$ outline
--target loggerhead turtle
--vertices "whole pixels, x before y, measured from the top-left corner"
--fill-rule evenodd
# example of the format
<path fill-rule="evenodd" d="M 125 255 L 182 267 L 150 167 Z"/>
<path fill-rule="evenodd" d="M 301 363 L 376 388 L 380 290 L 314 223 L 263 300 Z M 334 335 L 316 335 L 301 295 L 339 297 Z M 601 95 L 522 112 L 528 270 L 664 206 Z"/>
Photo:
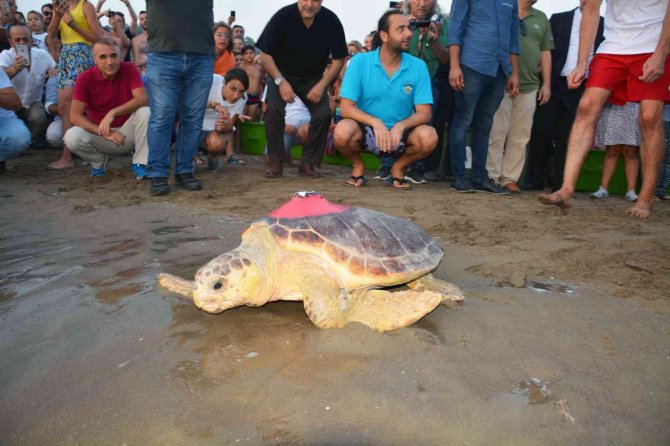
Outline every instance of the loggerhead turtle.
<path fill-rule="evenodd" d="M 243 305 L 255 307 L 277 300 L 302 301 L 310 320 L 320 328 L 342 327 L 350 322 L 360 322 L 380 332 L 396 329 L 412 324 L 444 301 L 463 301 L 463 296 L 456 286 L 433 277 L 430 273 L 441 261 L 443 251 L 433 238 L 411 221 L 368 209 L 331 204 L 320 194 L 310 192 L 294 194 L 293 199 L 268 215 L 256 220 L 243 232 L 240 246 L 213 259 L 197 271 L 193 282 L 165 273 L 160 274 L 158 280 L 163 287 L 193 299 L 196 306 L 212 314 Z M 405 284 L 410 289 L 391 291 L 380 289 Z"/>

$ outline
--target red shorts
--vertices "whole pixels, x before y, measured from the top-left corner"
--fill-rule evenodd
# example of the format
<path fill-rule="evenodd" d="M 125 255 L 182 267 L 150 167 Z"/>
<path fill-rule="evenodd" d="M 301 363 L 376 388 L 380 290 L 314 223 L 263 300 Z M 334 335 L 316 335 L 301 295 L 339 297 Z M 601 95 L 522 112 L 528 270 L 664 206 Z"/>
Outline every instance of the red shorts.
<path fill-rule="evenodd" d="M 589 77 L 586 84 L 586 88 L 594 87 L 606 89 L 612 93 L 609 99 L 610 104 L 622 105 L 628 102 L 639 102 L 646 99 L 670 102 L 670 94 L 668 90 L 670 83 L 670 57 L 666 59 L 664 74 L 654 82 L 644 82 L 638 79 L 642 74 L 644 64 L 652 53 L 632 55 L 596 54 L 589 67 Z"/>

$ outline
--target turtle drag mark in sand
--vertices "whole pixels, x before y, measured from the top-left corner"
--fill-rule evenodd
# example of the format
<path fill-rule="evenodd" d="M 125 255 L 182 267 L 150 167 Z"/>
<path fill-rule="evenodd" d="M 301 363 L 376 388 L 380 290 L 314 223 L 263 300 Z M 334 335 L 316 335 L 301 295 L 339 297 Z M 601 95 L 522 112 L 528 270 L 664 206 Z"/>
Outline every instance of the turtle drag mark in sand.
<path fill-rule="evenodd" d="M 315 193 L 297 193 L 290 201 L 266 216 L 253 221 L 242 235 L 242 242 L 239 247 L 212 260 L 198 270 L 193 282 L 163 272 L 158 279 L 163 287 L 192 299 L 197 307 L 211 313 L 219 313 L 228 309 L 244 305 L 255 307 L 277 300 L 303 301 L 307 315 L 318 328 L 340 328 L 351 322 L 359 322 L 381 332 L 408 326 L 432 311 L 443 301 L 463 301 L 462 293 L 455 285 L 435 278 L 430 274 L 441 262 L 443 251 L 434 239 L 413 222 L 369 209 L 336 205 Z M 406 284 L 409 289 L 394 291 L 380 289 Z"/>

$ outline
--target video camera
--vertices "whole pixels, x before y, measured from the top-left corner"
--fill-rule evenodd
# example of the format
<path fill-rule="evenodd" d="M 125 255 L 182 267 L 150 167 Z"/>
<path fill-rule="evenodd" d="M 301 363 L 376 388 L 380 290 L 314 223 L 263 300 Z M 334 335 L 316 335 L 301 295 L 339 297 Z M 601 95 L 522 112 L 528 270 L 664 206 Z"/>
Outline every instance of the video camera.
<path fill-rule="evenodd" d="M 435 14 L 428 20 L 421 21 L 414 19 L 409 21 L 408 28 L 413 31 L 418 28 L 426 28 L 432 23 L 440 25 L 444 22 L 444 17 L 440 14 Z"/>

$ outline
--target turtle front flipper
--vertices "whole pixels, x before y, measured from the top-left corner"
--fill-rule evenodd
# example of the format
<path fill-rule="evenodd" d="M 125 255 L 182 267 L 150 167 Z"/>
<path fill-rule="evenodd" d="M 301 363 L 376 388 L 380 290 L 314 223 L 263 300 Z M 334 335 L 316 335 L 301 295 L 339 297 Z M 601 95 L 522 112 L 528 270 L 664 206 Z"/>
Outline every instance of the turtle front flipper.
<path fill-rule="evenodd" d="M 193 299 L 193 294 L 196 288 L 194 281 L 190 281 L 171 274 L 163 273 L 158 274 L 158 281 L 161 286 L 171 291 L 179 294 L 190 299 Z"/>
<path fill-rule="evenodd" d="M 407 286 L 411 289 L 418 291 L 428 290 L 443 295 L 443 301 L 450 301 L 459 302 L 464 300 L 464 296 L 461 290 L 454 284 L 436 278 L 431 274 L 427 274 L 414 281 L 408 283 Z"/>
<path fill-rule="evenodd" d="M 426 290 L 421 291 L 413 290 L 394 291 L 374 290 L 360 290 L 350 294 L 350 309 L 348 315 L 349 322 L 361 322 L 379 333 L 404 327 L 412 324 L 436 308 L 441 302 L 443 298 L 441 294 Z"/>

